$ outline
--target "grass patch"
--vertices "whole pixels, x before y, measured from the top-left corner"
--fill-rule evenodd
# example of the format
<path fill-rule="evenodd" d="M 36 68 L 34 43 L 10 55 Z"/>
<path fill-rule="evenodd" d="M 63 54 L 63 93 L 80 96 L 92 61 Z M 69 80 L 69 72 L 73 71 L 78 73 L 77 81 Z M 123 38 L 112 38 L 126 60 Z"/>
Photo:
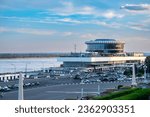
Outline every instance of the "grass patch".
<path fill-rule="evenodd" d="M 141 90 L 137 90 L 133 92 L 130 94 L 118 97 L 112 99 L 115 100 L 148 100 L 150 95 L 150 89 L 139 89 Z"/>
<path fill-rule="evenodd" d="M 120 97 L 134 92 L 140 90 L 139 88 L 134 88 L 132 89 L 128 89 L 123 91 L 115 92 L 109 94 L 105 96 L 98 96 L 92 98 L 95 100 L 111 100 L 111 99 Z"/>

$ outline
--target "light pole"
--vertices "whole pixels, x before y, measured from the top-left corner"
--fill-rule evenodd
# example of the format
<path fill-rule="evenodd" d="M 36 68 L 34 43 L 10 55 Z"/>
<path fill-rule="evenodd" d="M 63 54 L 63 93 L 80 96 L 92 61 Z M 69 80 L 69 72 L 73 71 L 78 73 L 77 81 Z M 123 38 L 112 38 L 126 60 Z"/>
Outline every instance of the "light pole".
<path fill-rule="evenodd" d="M 25 68 L 25 78 L 27 78 L 27 74 L 28 70 L 27 72 L 28 68 L 28 64 L 29 64 L 31 63 L 26 63 Z"/>
<path fill-rule="evenodd" d="M 98 95 L 100 95 L 100 85 L 98 85 Z"/>
<path fill-rule="evenodd" d="M 14 65 L 14 73 L 16 73 L 16 65 L 15 64 L 11 64 L 13 67 Z"/>
<path fill-rule="evenodd" d="M 143 66 L 144 70 L 144 83 L 147 83 L 146 75 L 147 76 L 146 74 L 147 66 L 145 65 Z"/>
<path fill-rule="evenodd" d="M 132 67 L 132 86 L 137 86 L 135 73 L 135 64 L 133 62 Z"/>
<path fill-rule="evenodd" d="M 83 88 L 81 88 L 81 99 L 83 96 Z"/>
<path fill-rule="evenodd" d="M 42 65 L 43 69 L 42 67 L 43 71 L 44 73 L 45 71 L 45 67 L 43 62 Z"/>
<path fill-rule="evenodd" d="M 24 79 L 21 72 L 19 75 L 19 82 L 18 95 L 18 100 L 23 100 L 24 99 L 23 86 L 23 81 Z"/>

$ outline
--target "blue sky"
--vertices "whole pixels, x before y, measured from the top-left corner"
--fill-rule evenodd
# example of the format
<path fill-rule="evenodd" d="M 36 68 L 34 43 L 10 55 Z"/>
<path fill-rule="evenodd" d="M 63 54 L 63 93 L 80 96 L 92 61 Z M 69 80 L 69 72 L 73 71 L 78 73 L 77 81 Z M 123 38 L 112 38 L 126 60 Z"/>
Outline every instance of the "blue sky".
<path fill-rule="evenodd" d="M 114 38 L 118 40 L 122 40 L 126 42 L 125 47 L 125 51 L 131 51 L 150 52 L 150 0 L 0 0 L 0 52 L 67 52 L 74 51 L 74 46 L 76 43 L 78 52 L 85 51 L 86 47 L 87 46 L 83 43 L 88 40 L 92 40 L 98 38 Z"/>

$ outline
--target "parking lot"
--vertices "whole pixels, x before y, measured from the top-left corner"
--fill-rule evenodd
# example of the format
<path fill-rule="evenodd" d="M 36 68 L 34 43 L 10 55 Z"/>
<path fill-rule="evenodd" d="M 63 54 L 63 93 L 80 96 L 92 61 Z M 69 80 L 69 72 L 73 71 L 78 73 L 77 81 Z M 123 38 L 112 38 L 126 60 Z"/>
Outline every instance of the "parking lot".
<path fill-rule="evenodd" d="M 24 79 L 24 86 L 23 84 L 24 89 L 25 99 L 69 99 L 71 98 L 76 99 L 76 97 L 81 97 L 81 89 L 83 90 L 82 95 L 96 95 L 106 90 L 111 88 L 115 88 L 119 85 L 130 86 L 131 84 L 132 78 L 128 78 L 124 75 L 122 70 L 112 71 L 95 72 L 91 71 L 80 70 L 76 69 L 78 70 L 72 70 L 66 74 L 54 74 L 50 76 L 50 74 L 48 73 L 40 73 L 40 77 L 38 76 Z M 4 96 L 0 99 L 17 99 L 18 93 L 18 80 L 11 80 L 13 81 L 5 82 L 0 82 L 0 91 Z M 140 78 L 136 78 L 137 82 L 143 82 L 144 78 L 142 77 Z M 99 93 L 98 92 L 99 89 Z"/>

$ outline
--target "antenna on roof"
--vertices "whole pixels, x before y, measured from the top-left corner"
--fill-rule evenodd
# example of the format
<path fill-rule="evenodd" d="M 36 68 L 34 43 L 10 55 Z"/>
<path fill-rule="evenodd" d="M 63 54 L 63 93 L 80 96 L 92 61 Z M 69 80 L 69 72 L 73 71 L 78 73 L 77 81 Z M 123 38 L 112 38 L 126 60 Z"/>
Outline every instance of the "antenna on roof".
<path fill-rule="evenodd" d="M 74 44 L 74 51 L 76 54 L 76 48 L 77 48 L 76 44 Z"/>

